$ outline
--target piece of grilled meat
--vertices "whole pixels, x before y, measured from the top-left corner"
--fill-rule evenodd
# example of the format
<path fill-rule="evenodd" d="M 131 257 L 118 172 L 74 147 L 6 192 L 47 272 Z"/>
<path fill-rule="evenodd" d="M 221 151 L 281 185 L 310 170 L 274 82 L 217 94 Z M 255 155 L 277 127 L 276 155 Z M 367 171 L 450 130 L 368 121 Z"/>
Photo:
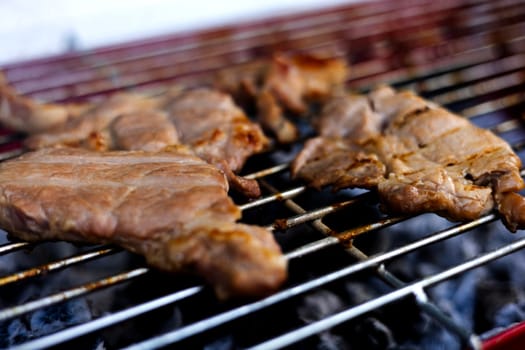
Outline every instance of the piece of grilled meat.
<path fill-rule="evenodd" d="M 173 99 L 166 102 L 162 107 L 168 114 L 179 134 L 180 141 L 184 144 L 189 145 L 199 156 L 220 168 L 225 173 L 233 187 L 252 197 L 260 196 L 258 182 L 234 175 L 240 170 L 251 155 L 259 153 L 266 149 L 269 142 L 259 125 L 250 121 L 242 109 L 237 106 L 229 95 L 212 89 L 201 88 L 183 92 Z"/>
<path fill-rule="evenodd" d="M 152 97 L 127 93 L 113 95 L 82 115 L 51 131 L 32 135 L 26 139 L 25 145 L 30 149 L 61 145 L 75 146 L 102 151 L 109 150 L 160 150 L 165 147 L 181 143 L 188 145 L 201 157 L 223 170 L 234 188 L 251 197 L 260 196 L 260 190 L 256 181 L 243 178 L 237 175 L 249 156 L 263 151 L 268 146 L 268 140 L 258 125 L 252 122 L 227 94 L 207 88 L 200 88 Z"/>
<path fill-rule="evenodd" d="M 228 184 L 223 173 L 183 146 L 172 150 L 153 153 L 140 151 L 115 151 L 99 152 L 69 148 L 49 148 L 27 153 L 17 158 L 0 163 L 0 226 L 12 235 L 27 241 L 56 240 L 98 243 L 113 243 L 144 256 L 149 264 L 163 270 L 174 272 L 189 272 L 201 276 L 211 284 L 220 298 L 236 296 L 263 296 L 275 291 L 286 278 L 286 261 L 271 233 L 260 227 L 236 223 L 242 214 L 227 194 Z"/>
<path fill-rule="evenodd" d="M 295 125 L 284 116 L 285 112 L 297 115 L 303 115 L 308 112 L 311 103 L 323 101 L 343 87 L 348 75 L 348 68 L 344 60 L 335 58 L 323 58 L 305 54 L 288 55 L 276 54 L 269 59 L 252 62 L 246 65 L 223 70 L 218 73 L 215 80 L 216 87 L 233 95 L 239 104 L 248 109 L 256 109 L 258 116 L 258 120 L 264 128 L 272 133 L 280 143 L 287 143 L 295 141 L 298 136 L 298 131 Z"/>
<path fill-rule="evenodd" d="M 308 142 L 292 164 L 293 177 L 301 178 L 316 187 L 334 185 L 335 189 L 346 187 L 377 188 L 383 210 L 393 213 L 412 214 L 433 212 L 456 221 L 473 220 L 495 209 L 500 213 L 507 228 L 513 232 L 520 228 L 525 228 L 525 199 L 517 193 L 525 186 L 520 174 L 521 161 L 506 142 L 489 131 L 475 126 L 467 120 L 429 102 L 410 92 L 397 92 L 387 86 L 380 86 L 366 96 L 350 94 L 338 97 L 326 105 L 316 125 L 320 136 Z M 331 151 L 333 144 L 337 144 L 337 151 Z"/>
<path fill-rule="evenodd" d="M 26 133 L 32 133 L 45 131 L 61 125 L 70 119 L 73 119 L 84 112 L 92 106 L 88 103 L 80 104 L 56 104 L 46 103 L 48 104 L 39 103 L 29 98 L 22 96 L 9 84 L 3 74 L 0 71 L 0 123 L 10 129 Z"/>
<path fill-rule="evenodd" d="M 158 104 L 157 100 L 142 95 L 129 93 L 119 93 L 110 96 L 96 104 L 94 107 L 88 110 L 77 118 L 67 120 L 64 124 L 59 125 L 52 129 L 44 132 L 36 133 L 31 134 L 25 141 L 25 146 L 30 149 L 36 149 L 53 146 L 62 145 L 74 147 L 79 147 L 102 151 L 113 149 L 118 143 L 113 140 L 112 126 L 114 121 L 121 116 L 127 114 L 148 113 L 158 108 Z"/>

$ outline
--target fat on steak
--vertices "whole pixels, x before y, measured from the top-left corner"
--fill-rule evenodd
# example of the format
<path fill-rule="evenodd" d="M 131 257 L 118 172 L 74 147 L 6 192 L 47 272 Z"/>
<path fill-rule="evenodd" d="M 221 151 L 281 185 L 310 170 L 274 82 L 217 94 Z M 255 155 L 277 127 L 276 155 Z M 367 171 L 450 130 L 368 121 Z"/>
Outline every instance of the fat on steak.
<path fill-rule="evenodd" d="M 495 209 L 499 212 L 507 228 L 512 232 L 525 227 L 525 199 L 518 193 L 525 185 L 520 175 L 521 162 L 508 143 L 491 132 L 476 126 L 467 120 L 408 91 L 398 92 L 388 86 L 379 86 L 367 95 L 346 94 L 336 97 L 326 104 L 316 124 L 319 135 L 307 142 L 292 164 L 292 176 L 299 178 L 316 187 L 332 185 L 336 189 L 347 187 L 358 187 L 377 189 L 383 210 L 390 213 L 413 214 L 433 212 L 455 221 L 473 220 Z"/>
<path fill-rule="evenodd" d="M 73 148 L 48 148 L 26 153 L 17 158 L 0 163 L 0 226 L 14 236 L 27 241 L 56 240 L 97 243 L 112 243 L 143 256 L 151 266 L 174 273 L 192 273 L 204 278 L 221 298 L 242 296 L 255 297 L 263 296 L 275 291 L 286 278 L 286 260 L 270 232 L 260 227 L 237 223 L 242 213 L 228 195 L 228 184 L 223 173 L 183 146 L 167 152 L 119 151 L 98 152 Z"/>

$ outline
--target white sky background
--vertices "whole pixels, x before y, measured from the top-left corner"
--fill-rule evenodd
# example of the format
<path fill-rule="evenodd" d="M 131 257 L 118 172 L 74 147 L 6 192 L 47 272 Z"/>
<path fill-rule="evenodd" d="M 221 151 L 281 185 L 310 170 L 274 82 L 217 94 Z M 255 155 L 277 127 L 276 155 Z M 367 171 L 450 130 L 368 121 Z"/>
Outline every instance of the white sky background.
<path fill-rule="evenodd" d="M 55 54 L 63 52 L 73 45 L 79 49 L 85 49 L 165 34 L 202 28 L 252 19 L 263 18 L 358 1 L 360 0 L 265 0 L 257 1 L 241 0 L 73 0 L 0 0 L 0 65 L 6 63 Z"/>

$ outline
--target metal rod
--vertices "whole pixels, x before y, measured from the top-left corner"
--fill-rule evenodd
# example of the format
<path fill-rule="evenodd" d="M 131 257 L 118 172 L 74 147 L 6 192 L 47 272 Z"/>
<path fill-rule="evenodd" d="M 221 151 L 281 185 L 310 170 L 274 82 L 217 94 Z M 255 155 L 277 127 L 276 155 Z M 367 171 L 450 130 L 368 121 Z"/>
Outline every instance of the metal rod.
<path fill-rule="evenodd" d="M 0 162 L 3 161 L 16 157 L 24 153 L 25 152 L 21 149 L 16 149 L 9 151 L 0 153 Z"/>
<path fill-rule="evenodd" d="M 171 304 L 197 294 L 201 292 L 204 287 L 200 286 L 195 286 L 171 294 L 163 297 L 158 298 L 136 306 L 104 316 L 86 323 L 71 327 L 53 334 L 45 336 L 36 340 L 30 341 L 17 346 L 12 347 L 11 349 L 23 350 L 24 349 L 31 350 L 51 347 L 79 337 L 124 321 Z"/>
<path fill-rule="evenodd" d="M 170 62 L 165 66 L 156 67 L 158 59 L 158 56 L 153 68 L 159 71 L 159 73 L 152 72 L 144 74 L 146 65 L 140 65 L 140 70 L 131 72 L 134 75 L 127 78 L 121 76 L 120 79 L 123 83 L 119 86 L 112 85 L 106 76 L 98 79 L 98 80 L 85 83 L 86 87 L 76 86 L 75 92 L 75 96 L 78 97 L 82 95 L 94 95 L 106 92 L 114 88 L 125 88 L 140 85 L 148 84 L 153 82 L 161 76 L 163 80 L 169 80 L 170 77 L 173 78 L 180 76 L 180 70 L 173 70 L 173 73 L 168 72 L 170 68 L 179 66 L 174 62 Z M 224 62 L 217 62 L 212 64 L 208 62 L 208 66 L 200 67 L 197 71 L 193 71 L 191 74 L 196 75 L 204 73 L 210 70 L 214 70 L 222 68 L 226 65 Z M 247 47 L 241 46 L 238 47 L 230 48 L 229 52 L 236 50 L 247 50 Z M 476 36 L 484 35 L 488 38 L 487 33 L 483 32 L 473 35 Z M 194 58 L 190 63 L 195 67 L 198 67 Z M 93 85 L 97 86 L 97 89 L 88 88 L 88 85 Z M 272 36 L 271 43 L 275 44 L 274 36 Z M 369 34 L 365 31 L 363 33 L 365 37 Z M 460 40 L 457 38 L 452 38 L 449 40 Z M 101 87 L 105 81 L 106 87 Z M 37 90 L 30 93 L 42 92 Z M 326 44 L 326 37 L 322 42 Z M 231 59 L 229 59 L 227 63 L 231 64 Z M 215 61 L 207 59 L 208 61 L 213 62 Z M 62 85 L 58 86 L 61 90 Z M 373 35 L 378 35 L 378 33 L 374 33 Z M 113 64 L 119 64 L 117 61 Z M 419 35 L 423 35 L 426 33 L 418 34 Z M 512 16 L 516 16 L 515 12 Z M 337 45 L 335 41 L 333 45 Z M 156 52 L 157 56 L 160 52 Z M 49 92 L 53 95 L 53 91 Z M 138 65 L 132 65 L 133 67 Z"/>
<path fill-rule="evenodd" d="M 455 236 L 477 226 L 487 223 L 496 219 L 495 215 L 489 215 L 474 221 L 459 225 L 449 229 L 430 235 L 423 239 L 405 246 L 390 251 L 379 255 L 370 257 L 362 261 L 339 270 L 335 271 L 329 273 L 311 280 L 276 293 L 264 299 L 232 309 L 178 329 L 133 345 L 126 349 L 153 349 L 166 346 L 203 332 L 230 321 L 234 320 L 293 297 L 358 272 L 371 268 L 376 267 L 387 261 L 421 248 Z M 287 255 L 290 259 L 296 255 L 292 252 Z"/>
<path fill-rule="evenodd" d="M 470 270 L 507 255 L 519 250 L 525 248 L 525 238 L 524 238 L 505 246 L 479 256 L 459 265 L 453 267 L 440 273 L 427 277 L 417 282 L 408 285 L 402 288 L 378 297 L 374 299 L 328 317 L 322 320 L 312 323 L 301 328 L 264 342 L 250 348 L 252 350 L 260 350 L 279 349 L 307 338 L 354 318 L 407 296 L 417 293 L 417 291 L 431 286 L 451 278 L 459 274 Z"/>
<path fill-rule="evenodd" d="M 472 84 L 468 86 L 459 88 L 452 91 L 448 92 L 432 97 L 432 101 L 433 101 L 441 105 L 451 104 L 461 100 L 471 99 L 486 94 L 522 84 L 525 82 L 525 68 L 518 72 L 506 74 L 495 78 L 487 79 L 483 81 Z"/>
<path fill-rule="evenodd" d="M 275 220 L 273 224 L 266 228 L 272 230 L 284 230 L 297 225 L 322 218 L 337 211 L 347 207 L 351 205 L 357 204 L 362 201 L 367 197 L 362 195 L 355 198 L 317 209 L 313 210 L 285 219 L 279 219 Z"/>
<path fill-rule="evenodd" d="M 465 82 L 488 78 L 495 75 L 514 70 L 523 68 L 523 63 L 525 60 L 525 54 L 517 54 L 492 61 L 479 63 L 457 70 L 451 72 L 447 71 L 437 75 L 433 71 L 433 78 L 422 81 L 411 82 L 403 84 L 398 84 L 399 88 L 416 90 L 421 93 L 434 91 L 439 89 L 448 88 L 452 88 L 457 85 Z"/>
<path fill-rule="evenodd" d="M 67 300 L 84 295 L 93 291 L 127 281 L 145 274 L 150 270 L 147 268 L 138 268 L 133 270 L 115 275 L 98 281 L 86 284 L 82 286 L 64 291 L 33 301 L 13 307 L 0 310 L 0 321 L 15 317 L 48 306 Z"/>
<path fill-rule="evenodd" d="M 8 243 L 4 245 L 0 246 L 0 255 L 10 253 L 24 248 L 28 248 L 32 243 L 26 242 L 16 242 L 12 243 Z"/>
<path fill-rule="evenodd" d="M 275 166 L 258 171 L 245 176 L 244 177 L 248 179 L 256 179 L 264 177 L 278 173 L 288 169 L 290 164 L 286 163 L 282 163 Z"/>
<path fill-rule="evenodd" d="M 113 254 L 121 251 L 123 249 L 115 248 L 110 248 L 109 246 L 104 248 L 97 248 L 97 249 L 67 258 L 59 260 L 43 265 L 15 273 L 4 277 L 0 277 L 0 287 L 32 277 L 71 266 L 76 264 L 111 254 Z"/>
<path fill-rule="evenodd" d="M 461 111 L 460 114 L 468 118 L 473 118 L 473 117 L 494 112 L 500 110 L 523 103 L 525 100 L 525 92 L 520 92 L 501 97 L 502 98 L 493 99 L 487 102 L 476 104 L 475 106 L 467 108 Z"/>
<path fill-rule="evenodd" d="M 343 13 L 327 13 L 301 20 L 297 20 L 284 26 L 279 26 L 279 32 L 283 33 L 280 40 L 276 38 L 275 29 L 270 27 L 262 27 L 246 30 L 232 37 L 221 37 L 175 45 L 165 45 L 155 50 L 142 50 L 139 54 L 129 55 L 120 55 L 113 59 L 99 59 L 105 55 L 98 53 L 98 60 L 88 59 L 91 53 L 87 52 L 83 53 L 83 60 L 87 66 L 80 64 L 67 71 L 69 75 L 65 75 L 57 82 L 61 86 L 85 80 L 86 74 L 74 74 L 86 70 L 97 70 L 101 72 L 107 71 L 106 67 L 113 67 L 130 63 L 131 72 L 136 74 L 144 71 L 145 67 L 163 68 L 179 64 L 195 62 L 195 59 L 209 59 L 218 54 L 230 54 L 240 51 L 247 51 L 255 45 L 269 44 L 273 45 L 291 38 L 295 39 L 310 38 L 315 35 L 324 34 L 330 34 L 338 31 L 342 22 L 352 18 L 355 26 L 362 22 L 369 26 L 373 25 L 373 22 L 380 24 L 387 17 L 391 18 L 394 13 L 389 9 L 379 8 L 364 16 L 359 13 L 354 14 L 351 10 L 347 10 Z M 429 9 L 423 6 L 415 7 L 399 3 L 396 9 L 400 10 L 404 7 L 412 7 L 412 11 L 408 12 L 398 11 L 400 17 L 416 17 L 428 13 Z M 19 84 L 26 80 L 38 78 L 41 80 L 47 76 L 53 77 L 54 70 L 47 70 L 44 75 L 31 75 L 26 77 L 22 75 L 22 79 L 14 77 L 13 81 Z M 437 12 L 463 6 L 464 5 L 453 3 L 432 7 L 432 12 Z M 389 27 L 377 26 L 380 31 L 376 30 L 372 33 L 366 31 L 362 32 L 360 37 L 364 37 L 390 31 Z M 178 53 L 178 60 L 168 59 L 158 60 L 164 56 L 173 56 Z M 435 21 L 432 16 L 424 16 L 423 20 L 427 22 Z M 214 46 L 213 50 L 209 49 L 203 52 L 201 48 Z M 231 43 L 242 42 L 246 43 L 233 45 Z M 147 61 L 140 64 L 135 64 L 139 61 Z M 492 11 L 497 10 L 491 7 Z"/>
<path fill-rule="evenodd" d="M 245 204 L 239 206 L 240 210 L 245 210 L 260 206 L 271 202 L 280 201 L 292 198 L 305 191 L 307 187 L 301 186 L 296 188 L 285 191 L 281 193 L 277 193 L 269 196 L 254 200 Z"/>

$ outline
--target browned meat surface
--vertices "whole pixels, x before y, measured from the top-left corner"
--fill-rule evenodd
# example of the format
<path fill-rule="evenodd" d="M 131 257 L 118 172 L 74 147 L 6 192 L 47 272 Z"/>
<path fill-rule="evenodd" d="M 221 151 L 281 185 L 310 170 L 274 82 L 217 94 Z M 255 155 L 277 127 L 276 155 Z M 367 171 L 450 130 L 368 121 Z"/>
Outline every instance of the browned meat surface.
<path fill-rule="evenodd" d="M 223 170 L 234 188 L 251 197 L 260 196 L 260 190 L 256 181 L 243 178 L 235 175 L 242 167 L 249 156 L 263 151 L 269 142 L 258 125 L 250 121 L 243 111 L 236 106 L 229 95 L 210 89 L 203 88 L 167 94 L 153 98 L 131 94 L 118 94 L 112 96 L 81 116 L 51 131 L 30 136 L 25 143 L 30 150 L 57 145 L 77 146 L 97 150 L 160 150 L 165 147 L 181 143 L 189 145 L 199 156 Z"/>
<path fill-rule="evenodd" d="M 298 133 L 294 125 L 283 115 L 287 112 L 296 115 L 304 115 L 309 109 L 310 103 L 316 101 L 323 101 L 343 86 L 348 74 L 348 69 L 345 62 L 340 59 L 329 59 L 306 55 L 296 55 L 288 56 L 277 54 L 270 59 L 253 62 L 245 66 L 232 68 L 219 72 L 214 83 L 220 89 L 232 94 L 240 104 L 246 107 L 255 107 L 261 124 L 276 137 L 279 142 L 284 143 L 292 142 L 297 139 Z"/>
<path fill-rule="evenodd" d="M 158 110 L 150 110 L 152 111 L 136 112 L 121 115 L 112 122 L 109 129 L 113 143 L 113 149 L 126 150 L 160 151 L 170 146 L 175 145 L 180 143 L 176 129 L 166 113 Z"/>
<path fill-rule="evenodd" d="M 271 233 L 263 228 L 236 223 L 242 213 L 227 195 L 228 184 L 222 172 L 196 156 L 186 148 L 180 147 L 169 152 L 118 151 L 98 152 L 69 148 L 49 148 L 27 153 L 15 159 L 0 163 L 0 225 L 12 235 L 28 241 L 53 240 L 116 244 L 145 257 L 149 264 L 166 271 L 194 273 L 206 279 L 214 288 L 219 297 L 244 296 L 261 296 L 275 291 L 286 278 L 286 261 Z"/>
<path fill-rule="evenodd" d="M 234 172 L 239 171 L 249 156 L 262 151 L 267 147 L 268 141 L 258 125 L 250 121 L 243 111 L 237 106 L 229 95 L 209 89 L 197 89 L 184 92 L 163 106 L 178 131 L 181 142 L 192 147 L 199 156 L 213 164 L 218 165 L 222 168 L 226 167 Z"/>
<path fill-rule="evenodd" d="M 305 181 L 311 186 L 319 189 L 328 185 L 332 185 L 335 190 L 351 187 L 372 188 L 376 186 L 384 178 L 385 168 L 383 164 L 378 158 L 376 154 L 364 150 L 359 147 L 347 142 L 340 138 L 333 138 L 317 137 L 311 139 L 306 142 L 303 149 L 293 162 L 292 167 L 292 173 L 294 177 L 299 177 Z"/>
<path fill-rule="evenodd" d="M 318 188 L 332 184 L 334 190 L 350 187 L 375 188 L 384 177 L 385 173 L 385 166 L 368 143 L 380 135 L 383 121 L 383 116 L 373 111 L 366 96 L 352 94 L 348 95 L 342 94 L 334 97 L 325 104 L 318 119 L 314 120 L 314 124 L 320 135 L 307 141 L 291 166 L 292 176 L 305 180 L 310 186 Z"/>
<path fill-rule="evenodd" d="M 273 131 L 273 133 L 276 137 L 279 143 L 290 143 L 298 139 L 299 135 L 298 129 L 294 123 L 288 119 L 283 117 L 283 111 L 272 94 L 267 91 L 261 91 L 256 97 L 256 104 L 259 116 L 258 120 L 263 128 L 267 130 Z"/>
<path fill-rule="evenodd" d="M 475 219 L 495 209 L 499 211 L 507 227 L 512 231 L 525 227 L 525 199 L 516 193 L 525 186 L 520 175 L 521 161 L 506 142 L 489 131 L 477 127 L 468 121 L 409 92 L 397 92 L 389 87 L 384 86 L 376 89 L 367 96 L 350 95 L 337 98 L 327 104 L 317 123 L 320 136 L 308 142 L 292 164 L 292 174 L 316 187 L 332 185 L 336 188 L 349 187 L 377 188 L 383 210 L 394 213 L 415 214 L 426 212 L 435 212 L 452 220 L 462 221 Z M 366 167 L 359 162 L 363 159 L 367 160 Z M 332 150 L 334 144 L 338 145 L 338 151 Z M 362 165 L 356 169 L 352 164 Z M 378 161 L 370 163 L 370 158 Z"/>
<path fill-rule="evenodd" d="M 29 149 L 35 149 L 52 146 L 61 145 L 77 146 L 101 151 L 110 149 L 114 143 L 111 138 L 110 125 L 115 119 L 124 114 L 133 113 L 146 112 L 156 108 L 157 101 L 138 94 L 124 93 L 120 93 L 111 96 L 101 102 L 77 118 L 71 120 L 48 131 L 31 135 L 26 139 L 25 144 Z"/>
<path fill-rule="evenodd" d="M 65 104 L 63 105 L 38 103 L 32 99 L 19 95 L 17 91 L 7 83 L 7 81 L 0 71 L 0 123 L 10 129 L 27 133 L 33 133 L 51 129 L 60 125 L 84 112 L 86 109 L 90 108 L 90 104 Z"/>
<path fill-rule="evenodd" d="M 323 107 L 320 116 L 314 120 L 314 125 L 321 136 L 328 138 L 343 138 L 348 139 L 357 144 L 364 144 L 368 141 L 377 137 L 381 132 L 384 116 L 374 112 L 371 107 L 367 96 L 350 94 L 350 95 L 341 94 L 330 99 Z"/>
<path fill-rule="evenodd" d="M 252 110 L 255 106 L 255 98 L 257 95 L 263 80 L 265 72 L 269 63 L 267 60 L 255 60 L 235 67 L 222 70 L 219 71 L 214 78 L 214 83 L 215 87 L 222 91 L 224 91 L 233 96 L 236 102 L 247 109 Z"/>

